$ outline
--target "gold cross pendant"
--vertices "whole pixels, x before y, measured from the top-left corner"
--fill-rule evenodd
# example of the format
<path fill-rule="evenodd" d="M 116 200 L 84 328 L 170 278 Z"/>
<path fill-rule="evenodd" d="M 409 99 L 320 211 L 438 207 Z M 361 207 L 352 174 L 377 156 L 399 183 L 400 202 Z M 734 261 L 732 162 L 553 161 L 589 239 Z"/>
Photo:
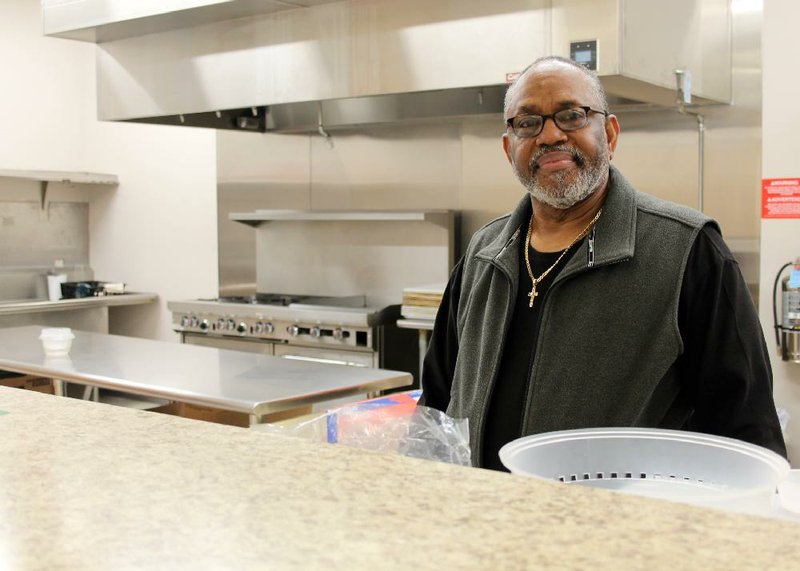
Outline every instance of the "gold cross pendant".
<path fill-rule="evenodd" d="M 532 286 L 531 292 L 527 295 L 530 299 L 529 304 L 529 308 L 532 308 L 534 302 L 536 297 L 538 296 L 538 292 L 536 290 L 536 283 L 534 282 Z"/>

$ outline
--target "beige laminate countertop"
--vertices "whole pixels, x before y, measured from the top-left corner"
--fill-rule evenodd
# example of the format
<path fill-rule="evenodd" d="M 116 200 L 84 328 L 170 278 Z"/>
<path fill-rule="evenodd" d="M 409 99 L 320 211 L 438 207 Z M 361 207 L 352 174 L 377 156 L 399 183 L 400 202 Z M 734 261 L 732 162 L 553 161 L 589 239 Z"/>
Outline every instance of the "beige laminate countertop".
<path fill-rule="evenodd" d="M 474 469 L 307 442 L 254 431 L 0 387 L 0 451 L 0 569 L 323 569 L 371 570 L 662 569 L 797 569 L 800 564 L 800 524 L 728 513 Z"/>

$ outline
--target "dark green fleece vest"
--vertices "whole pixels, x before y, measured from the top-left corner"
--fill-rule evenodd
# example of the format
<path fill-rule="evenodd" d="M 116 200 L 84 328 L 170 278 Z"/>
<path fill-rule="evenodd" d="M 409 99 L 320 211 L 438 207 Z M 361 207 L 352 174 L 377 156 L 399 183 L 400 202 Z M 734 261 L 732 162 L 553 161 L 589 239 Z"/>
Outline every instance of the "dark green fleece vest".
<path fill-rule="evenodd" d="M 541 324 L 530 379 L 518 379 L 528 385 L 522 428 L 523 435 L 577 428 L 605 426 L 630 426 L 680 428 L 692 412 L 688 404 L 682 401 L 674 364 L 683 349 L 678 327 L 678 305 L 684 269 L 696 235 L 710 219 L 696 211 L 637 192 L 613 166 L 602 215 L 596 224 L 594 264 L 588 262 L 588 240 L 584 240 L 542 300 Z M 490 223 L 474 235 L 466 251 L 457 320 L 459 345 L 448 415 L 468 419 L 474 464 L 482 465 L 482 442 L 485 419 L 511 317 L 519 279 L 519 240 L 523 240 L 532 208 L 527 194 L 512 213 Z"/>

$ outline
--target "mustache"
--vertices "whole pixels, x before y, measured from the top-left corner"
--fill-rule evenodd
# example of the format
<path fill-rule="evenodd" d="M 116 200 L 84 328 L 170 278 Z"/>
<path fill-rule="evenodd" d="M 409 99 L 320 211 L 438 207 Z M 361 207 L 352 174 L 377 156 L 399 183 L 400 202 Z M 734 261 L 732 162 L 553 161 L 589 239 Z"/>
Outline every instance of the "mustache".
<path fill-rule="evenodd" d="M 583 166 L 586 162 L 586 156 L 576 148 L 565 145 L 543 145 L 532 155 L 529 163 L 529 167 L 532 171 L 538 168 L 537 161 L 546 154 L 552 152 L 564 152 L 569 154 L 575 162 L 577 166 Z"/>

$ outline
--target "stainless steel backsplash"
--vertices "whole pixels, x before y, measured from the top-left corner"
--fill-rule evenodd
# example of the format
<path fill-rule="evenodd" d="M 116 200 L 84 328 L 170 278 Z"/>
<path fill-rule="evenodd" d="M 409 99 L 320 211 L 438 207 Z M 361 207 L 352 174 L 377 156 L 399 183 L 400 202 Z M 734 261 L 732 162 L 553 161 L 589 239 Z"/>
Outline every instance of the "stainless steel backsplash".
<path fill-rule="evenodd" d="M 89 254 L 88 204 L 72 202 L 49 202 L 43 210 L 38 202 L 17 201 L 0 202 L 0 301 L 42 299 L 47 298 L 45 274 L 54 266 L 56 260 L 63 260 L 63 269 L 70 280 L 90 279 Z"/>
<path fill-rule="evenodd" d="M 462 119 L 390 124 L 334 131 L 330 141 L 319 135 L 283 135 L 218 131 L 219 282 L 222 293 L 246 293 L 256 290 L 256 265 L 267 266 L 271 263 L 267 253 L 257 260 L 255 231 L 248 226 L 227 220 L 227 213 L 259 209 L 350 210 L 450 209 L 458 212 L 460 227 L 456 235 L 455 254 L 456 260 L 471 235 L 486 222 L 509 211 L 524 194 L 502 151 L 501 138 L 504 128 L 501 115 Z M 761 11 L 733 11 L 733 104 L 706 108 L 704 212 L 719 221 L 752 291 L 757 294 L 759 257 L 761 153 Z M 699 188 L 698 138 L 695 120 L 672 109 L 612 109 L 620 118 L 622 133 L 614 162 L 639 190 L 697 208 Z"/>

